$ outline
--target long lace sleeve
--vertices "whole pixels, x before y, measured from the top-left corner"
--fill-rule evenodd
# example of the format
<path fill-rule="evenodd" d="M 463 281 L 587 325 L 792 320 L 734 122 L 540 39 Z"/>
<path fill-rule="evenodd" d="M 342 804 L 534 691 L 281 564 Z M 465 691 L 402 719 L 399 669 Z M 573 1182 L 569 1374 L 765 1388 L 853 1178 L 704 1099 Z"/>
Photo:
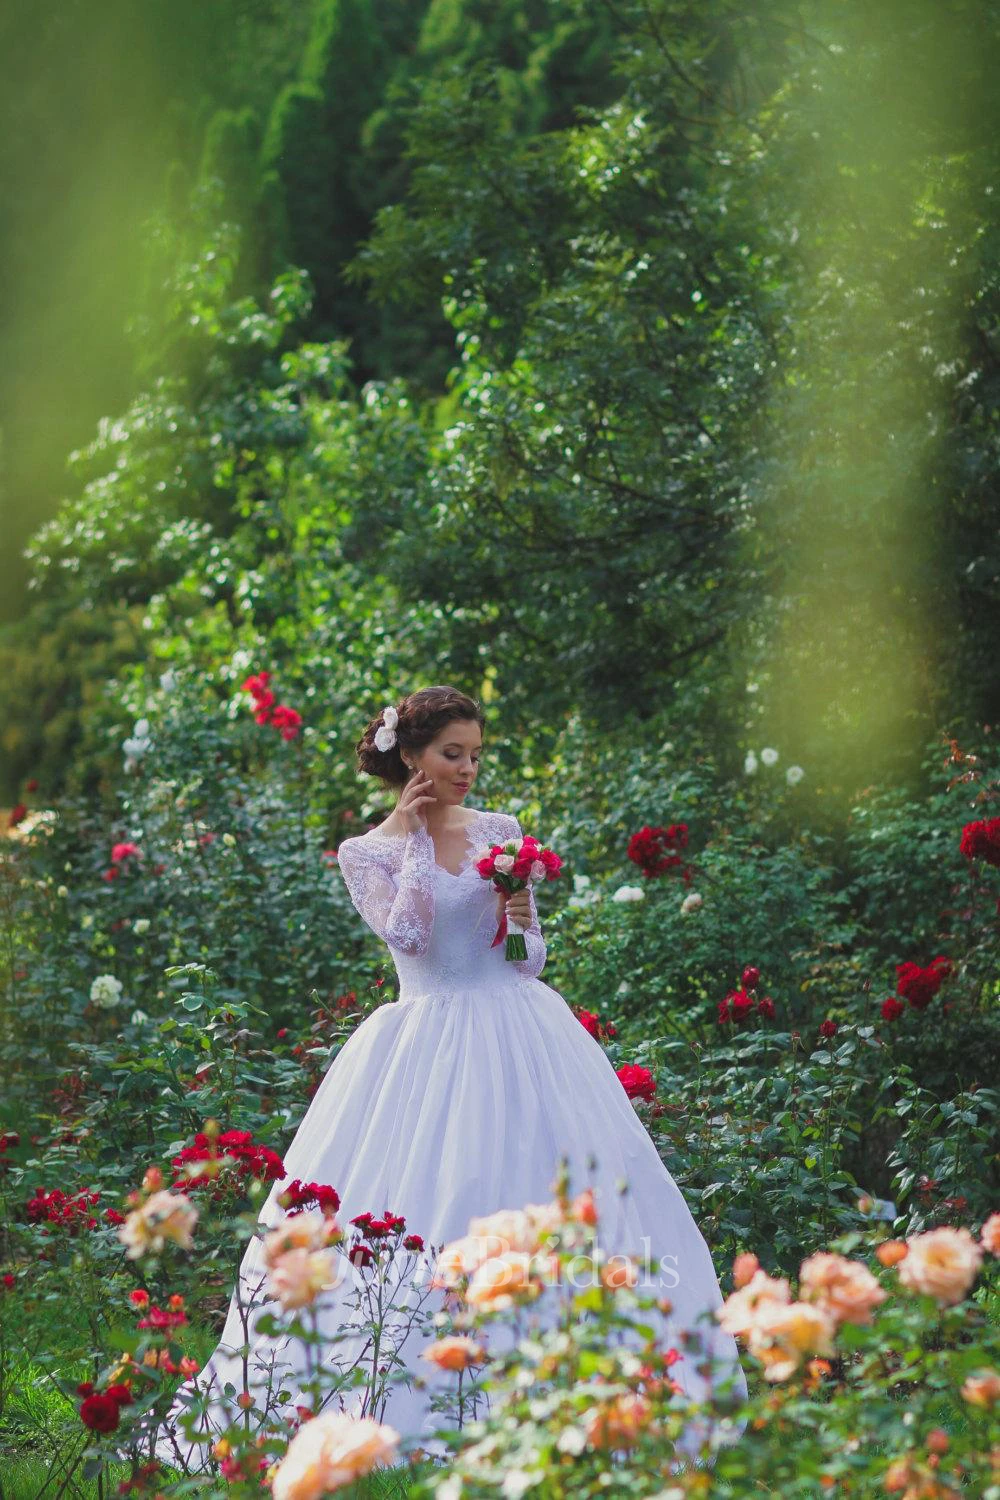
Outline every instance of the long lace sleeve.
<path fill-rule="evenodd" d="M 434 845 L 427 828 L 406 834 L 402 861 L 397 872 L 379 859 L 379 851 L 360 837 L 343 841 L 338 850 L 338 862 L 354 906 L 372 930 L 392 948 L 405 954 L 421 955 L 427 952 L 434 920 Z"/>
<path fill-rule="evenodd" d="M 519 971 L 535 977 L 540 974 L 546 961 L 546 945 L 540 926 L 534 894 L 533 884 L 529 883 L 528 887 L 531 916 L 531 925 L 524 931 L 527 954 L 525 959 L 511 961 Z M 510 836 L 519 838 L 523 837 L 523 831 L 517 818 L 511 815 L 510 822 L 512 826 Z"/>

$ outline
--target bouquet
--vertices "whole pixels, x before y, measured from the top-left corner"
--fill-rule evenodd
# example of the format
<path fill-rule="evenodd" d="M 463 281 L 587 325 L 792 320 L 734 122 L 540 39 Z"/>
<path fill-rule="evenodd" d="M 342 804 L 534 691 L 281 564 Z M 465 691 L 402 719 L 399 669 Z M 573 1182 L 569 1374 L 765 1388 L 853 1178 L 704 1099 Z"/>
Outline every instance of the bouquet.
<path fill-rule="evenodd" d="M 502 844 L 495 844 L 477 860 L 476 867 L 481 877 L 492 881 L 495 889 L 510 893 L 530 885 L 532 880 L 552 880 L 560 875 L 562 863 L 560 857 L 548 848 L 542 848 L 532 836 L 525 835 L 519 840 L 515 838 Z M 505 960 L 519 960 L 528 957 L 523 929 L 504 913 L 491 946 L 495 947 L 505 937 Z"/>

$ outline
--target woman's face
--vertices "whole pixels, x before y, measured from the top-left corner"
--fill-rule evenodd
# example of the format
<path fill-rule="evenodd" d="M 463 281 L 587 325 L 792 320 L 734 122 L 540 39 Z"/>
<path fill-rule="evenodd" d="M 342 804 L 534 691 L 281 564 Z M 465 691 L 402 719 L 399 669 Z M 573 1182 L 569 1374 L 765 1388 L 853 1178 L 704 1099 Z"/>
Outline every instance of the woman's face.
<path fill-rule="evenodd" d="M 474 720 L 453 720 L 446 725 L 431 742 L 420 751 L 407 754 L 407 761 L 430 777 L 442 805 L 449 803 L 460 804 L 476 780 L 482 746 L 482 738 L 479 724 Z"/>

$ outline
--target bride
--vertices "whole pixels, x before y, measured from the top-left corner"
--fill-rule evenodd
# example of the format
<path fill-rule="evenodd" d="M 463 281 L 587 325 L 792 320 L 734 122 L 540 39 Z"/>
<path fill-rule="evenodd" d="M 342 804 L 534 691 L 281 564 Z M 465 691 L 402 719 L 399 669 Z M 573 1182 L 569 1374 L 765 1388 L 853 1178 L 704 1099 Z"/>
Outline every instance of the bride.
<path fill-rule="evenodd" d="M 407 1229 L 435 1248 L 466 1235 L 471 1218 L 551 1200 L 561 1158 L 568 1163 L 572 1191 L 593 1187 L 602 1249 L 659 1265 L 664 1278 L 639 1285 L 673 1304 L 657 1329 L 661 1348 L 684 1348 L 681 1331 L 696 1328 L 715 1365 L 707 1377 L 701 1354 L 683 1356 L 670 1372 L 695 1401 L 728 1378 L 735 1399 L 746 1399 L 746 1383 L 734 1338 L 707 1315 L 723 1301 L 709 1249 L 599 1042 L 581 1025 L 560 993 L 540 979 L 547 953 L 531 885 L 507 897 L 477 873 L 477 855 L 523 832 L 515 815 L 463 805 L 479 778 L 484 713 L 476 701 L 450 686 L 432 686 L 413 693 L 372 720 L 356 746 L 359 767 L 399 793 L 393 810 L 381 825 L 341 842 L 336 857 L 353 904 L 370 928 L 388 945 L 399 978 L 399 998 L 381 1006 L 354 1031 L 329 1067 L 284 1155 L 285 1178 L 275 1183 L 257 1218 L 268 1229 L 281 1220 L 282 1180 L 333 1185 L 340 1197 L 340 1226 L 368 1210 L 405 1216 Z M 243 1361 L 245 1307 L 266 1277 L 260 1237 L 248 1245 L 220 1343 L 196 1382 L 199 1391 L 248 1386 Z M 399 1356 L 421 1383 L 391 1386 L 386 1406 L 374 1414 L 430 1451 L 446 1451 L 427 1437 L 442 1421 L 428 1406 L 438 1379 L 411 1333 Z M 493 938 L 503 911 L 525 931 L 527 957 L 509 961 Z M 322 1299 L 321 1332 L 342 1338 L 347 1277 L 332 1300 Z M 251 1332 L 250 1364 L 261 1372 L 286 1345 Z M 161 1438 L 156 1453 L 168 1462 L 180 1456 L 171 1439 Z M 194 1384 L 180 1387 L 170 1416 L 175 1417 Z M 283 1387 L 301 1392 L 294 1366 Z M 232 1419 L 220 1409 L 219 1430 Z"/>

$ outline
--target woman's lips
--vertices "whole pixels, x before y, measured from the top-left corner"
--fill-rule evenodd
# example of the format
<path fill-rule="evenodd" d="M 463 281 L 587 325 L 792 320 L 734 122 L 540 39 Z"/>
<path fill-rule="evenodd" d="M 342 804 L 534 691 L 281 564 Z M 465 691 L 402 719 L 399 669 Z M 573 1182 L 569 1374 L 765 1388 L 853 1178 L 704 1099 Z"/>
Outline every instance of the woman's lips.
<path fill-rule="evenodd" d="M 468 790 L 470 785 L 471 784 L 465 783 L 458 783 L 456 785 L 458 789 L 463 790 Z"/>

